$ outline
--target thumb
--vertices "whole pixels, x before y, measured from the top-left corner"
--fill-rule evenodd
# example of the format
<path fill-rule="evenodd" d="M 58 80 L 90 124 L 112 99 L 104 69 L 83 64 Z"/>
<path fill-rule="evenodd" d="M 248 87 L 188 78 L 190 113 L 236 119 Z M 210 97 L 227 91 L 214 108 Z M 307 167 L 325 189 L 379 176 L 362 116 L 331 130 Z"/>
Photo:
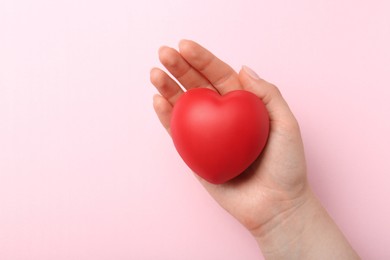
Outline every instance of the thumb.
<path fill-rule="evenodd" d="M 256 95 L 262 100 L 266 107 L 268 111 L 271 122 L 297 123 L 288 105 L 282 96 L 278 88 L 274 85 L 260 78 L 253 70 L 246 66 L 243 66 L 239 73 L 239 79 L 242 85 L 244 90 L 251 92 Z"/>

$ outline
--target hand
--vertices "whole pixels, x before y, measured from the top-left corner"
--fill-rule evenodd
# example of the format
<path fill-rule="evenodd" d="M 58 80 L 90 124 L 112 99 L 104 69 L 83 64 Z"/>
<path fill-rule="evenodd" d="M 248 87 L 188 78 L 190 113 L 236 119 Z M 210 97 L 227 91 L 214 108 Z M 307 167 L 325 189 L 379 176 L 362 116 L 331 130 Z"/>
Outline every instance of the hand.
<path fill-rule="evenodd" d="M 252 70 L 244 66 L 238 74 L 229 66 L 197 43 L 183 39 L 179 45 L 179 50 L 167 47 L 161 47 L 159 51 L 159 57 L 162 64 L 186 90 L 201 87 L 211 89 L 223 95 L 231 91 L 241 89 L 254 93 L 264 102 L 270 117 L 270 132 L 268 142 L 262 153 L 254 163 L 242 174 L 224 184 L 214 185 L 198 177 L 200 181 L 215 200 L 225 209 L 245 226 L 257 239 L 265 254 L 275 256 L 284 250 L 288 253 L 289 248 L 305 228 L 305 223 L 298 221 L 300 216 L 310 220 L 319 214 L 323 216 L 327 215 L 314 196 L 307 183 L 304 153 L 299 127 L 297 122 L 277 87 L 258 77 Z M 172 110 L 183 91 L 180 87 L 169 75 L 159 68 L 153 68 L 150 75 L 151 81 L 161 95 L 155 95 L 153 104 L 157 115 L 163 125 L 169 133 Z M 322 223 L 326 226 L 333 223 L 327 216 Z"/>
<path fill-rule="evenodd" d="M 169 47 L 162 47 L 159 51 L 159 57 L 161 62 L 165 67 L 181 84 L 186 89 L 205 87 L 218 92 L 222 95 L 234 90 L 243 89 L 253 93 L 263 100 L 269 113 L 270 119 L 270 133 L 268 143 L 261 156 L 240 176 L 222 185 L 211 184 L 199 178 L 201 182 L 212 196 L 229 212 L 250 230 L 253 234 L 261 233 L 265 223 L 279 214 L 295 208 L 304 202 L 304 197 L 306 185 L 304 152 L 297 122 L 286 104 L 277 88 L 271 84 L 259 78 L 245 67 L 238 75 L 230 66 L 220 60 L 207 50 L 192 41 L 182 40 L 179 45 L 179 52 Z M 154 108 L 163 126 L 170 132 L 170 119 L 173 107 L 183 91 L 166 73 L 159 69 L 155 68 L 151 72 L 151 81 L 157 89 L 161 95 L 154 98 Z"/>

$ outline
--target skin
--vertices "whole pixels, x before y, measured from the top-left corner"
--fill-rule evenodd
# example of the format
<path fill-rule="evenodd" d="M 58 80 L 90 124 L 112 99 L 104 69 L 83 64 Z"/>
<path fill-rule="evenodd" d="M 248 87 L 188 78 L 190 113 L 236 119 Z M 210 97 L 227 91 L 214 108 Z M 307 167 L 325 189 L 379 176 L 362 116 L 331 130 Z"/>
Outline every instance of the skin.
<path fill-rule="evenodd" d="M 266 106 L 270 117 L 270 133 L 267 145 L 261 155 L 246 171 L 236 178 L 224 184 L 214 185 L 198 177 L 199 181 L 216 201 L 228 212 L 245 226 L 251 233 L 258 243 L 266 259 L 360 259 L 336 225 L 310 189 L 306 176 L 306 165 L 303 145 L 298 123 L 276 86 L 258 77 L 252 70 L 245 66 L 238 73 L 206 49 L 193 41 L 183 40 L 179 44 L 178 50 L 164 46 L 160 48 L 158 53 L 161 63 L 177 81 L 179 85 L 165 72 L 158 68 L 153 68 L 150 73 L 150 80 L 160 94 L 156 94 L 153 99 L 153 103 L 155 111 L 164 128 L 170 133 L 170 120 L 173 108 L 179 97 L 184 93 L 182 87 L 187 90 L 202 87 L 211 89 L 223 95 L 231 91 L 240 89 L 252 92 L 262 100 Z"/>

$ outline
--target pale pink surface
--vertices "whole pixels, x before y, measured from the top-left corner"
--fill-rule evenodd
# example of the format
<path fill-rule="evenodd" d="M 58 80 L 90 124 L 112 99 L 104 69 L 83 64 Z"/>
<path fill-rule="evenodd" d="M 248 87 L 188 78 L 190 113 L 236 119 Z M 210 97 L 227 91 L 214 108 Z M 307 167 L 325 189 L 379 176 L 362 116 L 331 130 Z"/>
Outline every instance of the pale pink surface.
<path fill-rule="evenodd" d="M 243 64 L 249 65 L 263 77 L 279 86 L 300 122 L 306 148 L 310 183 L 324 204 L 363 259 L 389 259 L 390 255 L 390 166 L 389 162 L 390 128 L 390 1 L 221 1 L 126 1 L 122 0 L 98 1 L 1 0 L 0 5 L 0 260 L 37 259 L 261 259 L 261 254 L 251 236 L 209 197 L 178 156 L 168 136 L 160 126 L 151 106 L 153 90 L 149 81 L 149 68 L 158 65 L 156 51 L 161 44 L 175 45 L 181 37 L 197 40 L 238 69 Z"/>

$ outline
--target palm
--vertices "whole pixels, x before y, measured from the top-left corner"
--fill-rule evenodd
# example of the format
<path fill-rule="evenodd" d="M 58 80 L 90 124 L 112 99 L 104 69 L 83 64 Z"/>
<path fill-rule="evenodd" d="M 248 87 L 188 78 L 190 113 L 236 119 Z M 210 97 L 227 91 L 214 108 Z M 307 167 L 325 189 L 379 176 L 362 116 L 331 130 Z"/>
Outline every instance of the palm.
<path fill-rule="evenodd" d="M 207 50 L 192 41 L 182 41 L 180 45 L 180 52 L 167 47 L 161 48 L 159 54 L 161 62 L 174 77 L 187 89 L 202 87 L 210 88 L 223 94 L 233 90 L 242 89 L 252 92 L 262 98 L 268 109 L 271 121 L 271 130 L 267 145 L 261 156 L 240 176 L 222 185 L 214 185 L 200 179 L 201 182 L 217 202 L 241 222 L 250 230 L 254 231 L 282 212 L 287 211 L 300 203 L 299 198 L 306 183 L 302 143 L 296 121 L 282 98 L 275 87 L 265 81 L 261 81 L 263 90 L 254 88 L 242 73 L 238 74 L 229 66 L 217 58 Z M 162 96 L 156 97 L 154 104 L 157 115 L 169 133 L 171 112 L 177 100 L 183 92 L 179 85 L 164 72 L 159 69 L 152 69 L 151 74 L 151 80 Z M 279 107 L 272 103 L 279 102 Z M 273 94 L 276 98 L 272 99 Z"/>

